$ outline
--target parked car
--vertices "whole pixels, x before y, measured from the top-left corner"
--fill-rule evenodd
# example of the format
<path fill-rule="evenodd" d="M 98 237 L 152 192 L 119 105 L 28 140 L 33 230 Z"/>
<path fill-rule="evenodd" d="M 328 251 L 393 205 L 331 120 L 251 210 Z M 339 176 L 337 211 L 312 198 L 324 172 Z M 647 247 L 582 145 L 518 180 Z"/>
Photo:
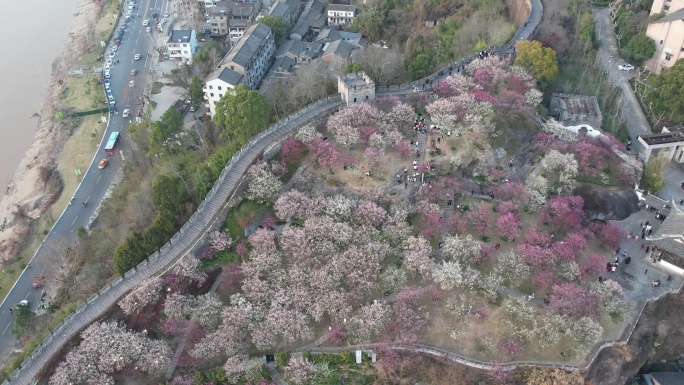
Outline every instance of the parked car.
<path fill-rule="evenodd" d="M 194 112 L 198 109 L 196 107 L 192 106 L 191 106 L 189 110 L 190 112 Z"/>
<path fill-rule="evenodd" d="M 135 80 L 130 80 L 129 83 L 129 87 L 133 88 L 135 85 Z"/>
<path fill-rule="evenodd" d="M 110 103 L 114 103 L 115 100 L 112 94 L 110 94 L 112 93 L 108 94 L 108 98 Z"/>
<path fill-rule="evenodd" d="M 124 109 L 123 113 L 122 114 L 123 117 L 125 118 L 129 116 L 130 110 L 128 109 Z"/>
<path fill-rule="evenodd" d="M 634 66 L 630 64 L 623 64 L 618 66 L 619 70 L 624 71 L 630 71 L 634 70 Z"/>
<path fill-rule="evenodd" d="M 111 52 L 109 56 L 112 60 L 113 59 L 116 57 L 116 52 Z"/>
<path fill-rule="evenodd" d="M 134 60 L 140 60 L 141 56 L 140 54 L 135 54 L 134 56 Z"/>
<path fill-rule="evenodd" d="M 165 13 L 163 16 L 165 19 L 169 17 L 170 16 L 169 13 Z"/>
<path fill-rule="evenodd" d="M 111 77 L 110 72 L 105 72 L 104 75 L 105 79 L 109 79 Z"/>
<path fill-rule="evenodd" d="M 151 32 L 151 28 L 149 25 L 146 29 L 147 32 Z"/>
<path fill-rule="evenodd" d="M 142 25 L 144 26 L 148 26 L 149 24 L 149 19 L 146 19 L 144 20 Z"/>
<path fill-rule="evenodd" d="M 105 85 L 109 85 L 110 84 L 110 80 L 109 79 L 105 79 L 104 82 Z"/>
<path fill-rule="evenodd" d="M 134 69 L 132 69 L 130 73 L 132 76 L 136 75 L 137 71 Z"/>
<path fill-rule="evenodd" d="M 105 89 L 108 91 L 106 92 L 110 92 L 110 85 L 108 82 L 106 85 L 105 83 Z"/>
<path fill-rule="evenodd" d="M 43 286 L 45 282 L 45 276 L 39 276 L 35 277 L 32 283 L 32 288 L 39 288 Z"/>

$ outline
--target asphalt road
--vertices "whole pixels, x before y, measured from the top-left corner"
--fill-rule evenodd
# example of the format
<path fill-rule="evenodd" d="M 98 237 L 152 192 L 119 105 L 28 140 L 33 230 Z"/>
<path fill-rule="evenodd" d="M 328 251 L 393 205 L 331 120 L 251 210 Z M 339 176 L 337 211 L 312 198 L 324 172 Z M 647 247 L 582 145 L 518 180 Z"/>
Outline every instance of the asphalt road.
<path fill-rule="evenodd" d="M 111 133 L 115 131 L 124 132 L 129 123 L 141 111 L 142 95 L 147 92 L 147 76 L 152 65 L 151 61 L 153 56 L 152 40 L 158 38 L 154 21 L 150 22 L 153 32 L 147 32 L 142 20 L 156 12 L 160 19 L 164 13 L 171 13 L 169 0 L 137 0 L 115 58 L 120 63 L 112 65 L 110 83 L 117 111 L 110 114 L 107 129 L 87 171 L 73 196 L 73 203 L 66 207 L 28 265 L 0 305 L 0 361 L 5 362 L 16 342 L 11 332 L 13 325 L 13 316 L 9 310 L 23 300 L 28 300 L 31 310 L 36 311 L 40 305 L 41 291 L 49 292 L 50 277 L 54 277 L 63 264 L 61 251 L 64 246 L 75 242 L 79 227 L 87 227 L 115 176 L 122 168 L 124 154 L 120 143 L 114 156 L 107 156 L 104 152 L 104 147 Z M 33 279 L 38 276 L 45 276 L 47 283 L 46 287 L 36 289 L 32 288 Z M 109 161 L 105 169 L 98 169 L 98 162 L 106 157 Z M 127 119 L 122 117 L 123 109 L 130 109 L 131 113 Z M 111 45 L 107 47 L 105 57 L 113 50 Z M 134 60 L 134 54 L 141 54 L 140 60 Z M 135 87 L 130 87 L 129 80 L 135 80 Z M 135 76 L 130 75 L 133 68 L 138 72 Z M 117 30 L 124 22 L 123 14 Z M 128 9 L 128 5 L 124 5 L 124 15 Z"/>

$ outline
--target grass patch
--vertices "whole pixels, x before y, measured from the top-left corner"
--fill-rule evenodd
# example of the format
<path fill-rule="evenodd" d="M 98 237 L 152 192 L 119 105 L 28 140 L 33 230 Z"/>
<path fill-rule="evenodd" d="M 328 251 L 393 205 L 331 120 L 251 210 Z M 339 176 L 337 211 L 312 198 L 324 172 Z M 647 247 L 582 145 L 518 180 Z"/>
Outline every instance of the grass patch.
<path fill-rule="evenodd" d="M 162 88 L 164 85 L 163 83 L 159 82 L 154 82 L 153 84 L 151 93 L 154 94 L 158 94 L 160 93 Z"/>
<path fill-rule="evenodd" d="M 72 108 L 80 111 L 84 111 L 106 107 L 107 105 L 102 88 L 98 80 L 98 76 L 94 74 L 89 74 L 79 77 L 72 77 L 67 81 L 68 85 L 62 98 L 61 102 L 62 108 Z"/>
<path fill-rule="evenodd" d="M 223 231 L 230 235 L 234 242 L 244 237 L 244 231 L 266 217 L 273 214 L 272 208 L 266 206 L 253 201 L 243 200 L 238 206 L 230 211 L 227 216 L 223 227 Z"/>

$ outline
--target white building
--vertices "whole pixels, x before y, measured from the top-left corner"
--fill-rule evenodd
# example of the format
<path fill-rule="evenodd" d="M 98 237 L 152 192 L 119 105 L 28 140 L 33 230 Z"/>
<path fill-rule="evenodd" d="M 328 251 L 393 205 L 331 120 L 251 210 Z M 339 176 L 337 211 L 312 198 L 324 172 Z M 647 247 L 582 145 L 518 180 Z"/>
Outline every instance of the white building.
<path fill-rule="evenodd" d="M 351 24 L 353 20 L 357 14 L 357 8 L 352 5 L 334 4 L 330 4 L 327 8 L 327 21 L 329 26 L 342 26 L 346 25 Z"/>
<path fill-rule="evenodd" d="M 241 84 L 245 84 L 243 75 L 226 67 L 217 69 L 208 77 L 204 87 L 203 86 L 205 105 L 209 110 L 210 114 L 214 117 L 216 103 L 230 90 Z"/>
<path fill-rule="evenodd" d="M 195 30 L 173 30 L 167 43 L 167 52 L 171 60 L 175 60 L 183 63 L 192 64 L 192 59 L 197 47 L 197 40 Z"/>

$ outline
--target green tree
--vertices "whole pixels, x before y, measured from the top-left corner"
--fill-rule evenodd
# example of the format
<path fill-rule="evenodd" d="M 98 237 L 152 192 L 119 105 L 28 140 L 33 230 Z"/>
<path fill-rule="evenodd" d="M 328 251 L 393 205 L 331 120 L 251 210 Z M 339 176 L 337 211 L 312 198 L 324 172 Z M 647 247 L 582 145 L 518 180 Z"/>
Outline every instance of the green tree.
<path fill-rule="evenodd" d="M 18 338 L 22 336 L 28 336 L 35 331 L 35 316 L 30 309 L 28 304 L 17 304 L 14 308 L 13 314 L 14 316 L 14 327 L 12 330 L 13 335 Z"/>
<path fill-rule="evenodd" d="M 179 133 L 183 127 L 183 117 L 175 106 L 171 106 L 162 116 L 160 121 L 153 122 L 151 126 L 151 134 L 149 138 L 149 146 L 148 157 L 152 157 L 160 153 L 164 147 L 170 155 L 170 149 L 168 146 L 168 140 L 171 136 Z"/>
<path fill-rule="evenodd" d="M 257 90 L 250 90 L 243 85 L 239 85 L 231 91 L 226 93 L 216 104 L 214 120 L 225 128 L 226 134 L 231 135 L 245 142 L 251 137 L 261 130 L 267 127 L 270 117 L 270 107 L 266 99 Z"/>
<path fill-rule="evenodd" d="M 651 58 L 656 49 L 655 41 L 651 38 L 644 34 L 639 34 L 632 37 L 629 41 L 627 45 L 620 50 L 620 55 L 637 66 L 641 66 L 643 62 Z"/>
<path fill-rule="evenodd" d="M 267 15 L 258 20 L 260 23 L 265 25 L 271 28 L 274 34 L 276 44 L 279 44 L 284 37 L 286 32 L 290 27 L 290 23 L 280 16 L 274 15 Z"/>
<path fill-rule="evenodd" d="M 554 77 L 559 71 L 556 52 L 550 48 L 542 47 L 541 42 L 537 41 L 525 41 L 517 42 L 516 47 L 517 55 L 515 61 L 515 65 L 520 65 L 528 69 L 533 76 L 539 81 L 544 82 Z"/>
<path fill-rule="evenodd" d="M 361 71 L 363 71 L 363 69 L 359 64 L 353 63 L 349 63 L 345 69 L 345 73 L 355 73 Z"/>
<path fill-rule="evenodd" d="M 669 120 L 684 121 L 684 60 L 678 60 L 671 68 L 663 70 L 660 74 L 649 78 L 650 87 L 646 97 L 648 102 L 654 105 L 662 104 L 664 111 L 669 111 L 670 115 Z"/>
<path fill-rule="evenodd" d="M 664 187 L 664 179 L 663 170 L 667 162 L 667 158 L 657 157 L 652 157 L 647 163 L 644 169 L 644 181 L 647 187 L 648 191 L 652 193 L 656 192 L 660 190 Z"/>
<path fill-rule="evenodd" d="M 195 52 L 193 56 L 193 62 L 203 76 L 207 75 L 217 67 L 224 55 L 223 47 L 214 41 L 209 41 L 204 43 L 201 49 Z"/>
<path fill-rule="evenodd" d="M 141 233 L 134 232 L 120 245 L 115 249 L 113 259 L 113 265 L 116 272 L 120 275 L 122 275 L 141 262 L 155 250 L 147 246 Z"/>
<path fill-rule="evenodd" d="M 202 79 L 196 75 L 192 77 L 191 85 L 190 86 L 191 106 L 195 108 L 198 108 L 200 104 L 204 97 L 204 93 L 203 88 L 204 85 Z"/>
<path fill-rule="evenodd" d="M 430 70 L 432 63 L 431 57 L 427 54 L 422 53 L 417 55 L 414 60 L 410 63 L 408 67 L 414 79 L 421 78 L 430 74 Z"/>
<path fill-rule="evenodd" d="M 595 30 L 595 23 L 592 14 L 589 12 L 585 12 L 580 16 L 579 21 L 577 26 L 577 30 L 579 35 L 580 41 L 590 48 L 594 46 Z"/>
<path fill-rule="evenodd" d="M 170 175 L 160 174 L 154 181 L 151 194 L 152 202 L 155 208 L 160 212 L 169 212 L 175 215 L 180 212 L 181 206 L 184 203 L 188 200 L 187 192 L 184 188 L 179 178 Z"/>

